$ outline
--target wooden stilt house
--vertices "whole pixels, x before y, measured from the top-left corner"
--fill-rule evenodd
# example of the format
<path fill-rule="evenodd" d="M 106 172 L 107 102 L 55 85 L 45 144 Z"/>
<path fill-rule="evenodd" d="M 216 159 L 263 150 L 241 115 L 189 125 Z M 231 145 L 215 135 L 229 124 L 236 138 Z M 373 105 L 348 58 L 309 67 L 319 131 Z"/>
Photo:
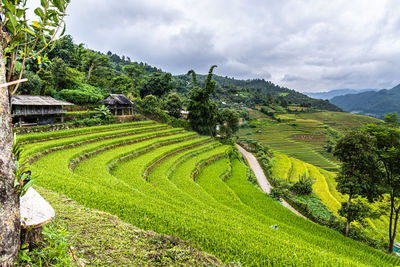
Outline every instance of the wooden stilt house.
<path fill-rule="evenodd" d="M 133 115 L 133 105 L 132 101 L 128 99 L 125 95 L 121 94 L 110 94 L 104 99 L 98 102 L 107 106 L 113 115 Z"/>
<path fill-rule="evenodd" d="M 57 100 L 49 96 L 18 95 L 14 95 L 11 99 L 12 118 L 14 123 L 18 123 L 21 125 L 41 125 L 50 124 L 54 123 L 56 117 L 60 117 L 63 122 L 63 114 L 67 111 L 63 110 L 63 106 L 69 106 L 74 104 L 64 101 Z"/>

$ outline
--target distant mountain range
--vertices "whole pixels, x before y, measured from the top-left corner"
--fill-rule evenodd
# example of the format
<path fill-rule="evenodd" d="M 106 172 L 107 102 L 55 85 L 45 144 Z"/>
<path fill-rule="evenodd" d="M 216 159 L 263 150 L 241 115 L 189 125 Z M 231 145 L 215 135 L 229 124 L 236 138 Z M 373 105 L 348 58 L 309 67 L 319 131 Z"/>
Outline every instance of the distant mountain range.
<path fill-rule="evenodd" d="M 333 97 L 330 102 L 338 106 L 344 110 L 356 114 L 360 114 L 378 118 L 383 118 L 385 114 L 389 113 L 396 112 L 400 114 L 400 84 L 395 87 L 389 90 L 385 89 L 378 91 L 372 91 L 355 94 L 350 94 Z"/>
<path fill-rule="evenodd" d="M 340 96 L 350 94 L 356 94 L 371 91 L 377 91 L 380 89 L 362 89 L 358 90 L 354 89 L 334 89 L 336 90 L 332 90 L 325 92 L 304 92 L 304 94 L 310 97 L 317 99 L 327 99 L 329 100 L 337 96 Z"/>

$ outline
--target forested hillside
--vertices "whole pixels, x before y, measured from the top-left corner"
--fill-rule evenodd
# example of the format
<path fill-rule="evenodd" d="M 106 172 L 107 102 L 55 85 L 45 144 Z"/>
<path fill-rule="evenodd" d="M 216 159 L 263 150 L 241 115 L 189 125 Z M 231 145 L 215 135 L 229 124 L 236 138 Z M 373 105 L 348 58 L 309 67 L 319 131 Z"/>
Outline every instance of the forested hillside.
<path fill-rule="evenodd" d="M 160 69 L 141 62 L 133 62 L 129 57 L 116 55 L 110 51 L 106 54 L 90 50 L 83 44 L 74 44 L 71 36 L 65 36 L 58 41 L 53 48 L 48 48 L 43 57 L 38 56 L 27 62 L 24 76 L 30 80 L 26 83 L 22 84 L 18 92 L 20 94 L 48 95 L 77 104 L 93 104 L 110 93 L 125 94 L 132 98 L 145 96 L 151 94 L 160 97 L 171 91 L 176 91 L 184 100 L 184 106 L 192 86 L 190 77 L 186 75 L 180 75 L 174 76 Z M 305 95 L 290 89 L 281 87 L 263 79 L 242 80 L 214 75 L 214 79 L 217 83 L 215 93 L 211 96 L 214 102 L 251 107 L 258 104 L 265 105 L 275 102 L 285 106 L 292 103 L 324 110 L 339 111 L 341 110 L 327 101 L 313 99 Z M 198 75 L 198 81 L 200 86 L 204 85 L 206 75 Z"/>
<path fill-rule="evenodd" d="M 311 106 L 318 109 L 334 111 L 341 111 L 341 109 L 325 100 L 314 99 L 296 91 L 276 85 L 270 81 L 267 81 L 263 79 L 239 80 L 232 78 L 215 75 L 213 78 L 216 82 L 216 90 L 214 98 L 229 104 L 239 103 L 250 107 L 254 107 L 254 105 L 267 105 L 274 102 L 286 107 L 289 104 L 298 104 L 304 106 Z M 174 77 L 175 81 L 175 86 L 178 91 L 188 95 L 189 90 L 188 85 L 191 79 L 186 75 L 179 75 Z M 198 81 L 200 84 L 204 84 L 206 75 L 198 75 Z"/>
<path fill-rule="evenodd" d="M 397 86 L 389 90 L 384 89 L 377 92 L 366 92 L 358 94 L 347 95 L 334 97 L 331 102 L 340 107 L 344 110 L 349 112 L 381 118 L 386 114 L 394 112 L 400 113 L 400 85 Z"/>

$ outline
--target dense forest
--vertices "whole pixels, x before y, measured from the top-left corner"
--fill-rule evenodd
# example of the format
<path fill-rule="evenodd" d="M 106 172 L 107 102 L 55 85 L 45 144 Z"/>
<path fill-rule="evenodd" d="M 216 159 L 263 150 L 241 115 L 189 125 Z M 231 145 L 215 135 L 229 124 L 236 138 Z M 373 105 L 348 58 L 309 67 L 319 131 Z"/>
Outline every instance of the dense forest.
<path fill-rule="evenodd" d="M 72 37 L 67 35 L 60 39 L 53 48 L 48 48 L 46 52 L 42 57 L 38 56 L 27 62 L 24 77 L 30 80 L 19 88 L 19 94 L 48 95 L 77 104 L 94 104 L 110 93 L 125 94 L 130 98 L 143 97 L 150 94 L 160 97 L 165 95 L 169 92 L 177 92 L 186 107 L 191 88 L 191 77 L 184 75 L 171 76 L 171 74 L 142 62 L 134 62 L 129 57 L 116 55 L 110 51 L 105 54 L 88 49 L 84 44 L 74 44 Z M 281 87 L 263 79 L 242 80 L 214 75 L 213 78 L 216 82 L 216 88 L 210 99 L 219 105 L 252 107 L 256 105 L 267 105 L 274 102 L 284 106 L 292 103 L 324 110 L 339 111 L 341 109 L 327 101 L 314 99 L 293 90 Z M 204 86 L 206 75 L 198 75 L 199 86 Z"/>

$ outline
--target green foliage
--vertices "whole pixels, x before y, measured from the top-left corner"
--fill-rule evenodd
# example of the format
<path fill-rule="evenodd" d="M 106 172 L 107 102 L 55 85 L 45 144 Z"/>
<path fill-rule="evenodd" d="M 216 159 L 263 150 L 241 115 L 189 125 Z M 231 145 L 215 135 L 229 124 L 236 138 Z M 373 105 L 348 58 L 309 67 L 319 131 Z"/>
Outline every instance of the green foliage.
<path fill-rule="evenodd" d="M 31 172 L 28 168 L 28 166 L 22 156 L 23 156 L 23 149 L 16 140 L 13 144 L 12 150 L 12 154 L 14 158 L 15 167 L 15 171 L 14 186 L 17 193 L 18 197 L 20 197 L 24 196 L 27 191 L 34 183 L 36 179 L 32 178 L 31 173 Z"/>
<path fill-rule="evenodd" d="M 95 110 L 99 112 L 96 116 L 96 117 L 101 119 L 102 120 L 109 121 L 113 118 L 110 110 L 104 105 L 102 105 L 95 109 Z"/>
<path fill-rule="evenodd" d="M 283 195 L 280 189 L 275 187 L 273 188 L 272 188 L 269 194 L 270 197 L 277 201 L 281 201 L 282 195 Z"/>
<path fill-rule="evenodd" d="M 57 228 L 52 225 L 48 226 L 46 224 L 43 228 L 43 239 L 33 250 L 29 251 L 28 248 L 28 244 L 23 244 L 18 254 L 19 262 L 18 261 L 19 266 L 77 266 L 73 259 L 70 253 L 70 249 L 69 244 L 67 240 L 67 233 L 65 229 L 61 228 Z"/>
<path fill-rule="evenodd" d="M 152 95 L 147 95 L 141 102 L 141 107 L 143 111 L 144 112 L 149 114 L 154 113 L 156 113 L 160 111 L 160 105 L 159 101 L 156 96 Z"/>
<path fill-rule="evenodd" d="M 33 59 L 37 59 L 39 65 L 41 65 L 41 58 L 40 54 L 53 42 L 56 35 L 62 36 L 65 30 L 59 31 L 65 25 L 63 20 L 65 15 L 65 10 L 70 0 L 44 0 L 40 2 L 40 6 L 35 8 L 34 13 L 36 17 L 32 20 L 28 20 L 26 15 L 27 5 L 27 1 L 17 1 L 11 2 L 7 0 L 2 0 L 0 7 L 0 14 L 4 15 L 0 24 L 1 41 L 3 56 L 8 62 L 6 70 L 6 80 L 11 81 L 22 77 L 26 64 Z M 10 96 L 17 91 L 19 84 L 8 88 Z"/>
<path fill-rule="evenodd" d="M 294 103 L 299 105 L 302 103 L 306 103 L 314 108 L 325 110 L 337 111 L 341 111 L 341 109 L 325 100 L 314 99 L 293 90 L 276 85 L 270 81 L 266 81 L 262 79 L 240 80 L 214 75 L 214 80 L 216 81 L 215 94 L 216 98 L 220 101 L 224 101 L 227 103 L 233 103 L 239 106 L 244 105 L 247 107 L 255 108 L 255 105 L 267 106 L 273 103 L 277 102 L 281 103 L 278 98 L 282 99 L 284 105 Z M 179 75 L 174 77 L 174 83 L 178 92 L 188 95 L 193 86 L 188 84 L 191 78 L 186 75 Z M 195 85 L 201 87 L 206 83 L 207 75 L 197 75 Z M 194 76 L 192 72 L 190 76 Z"/>
<path fill-rule="evenodd" d="M 239 128 L 239 117 L 238 113 L 234 110 L 226 108 L 225 108 L 220 111 L 219 110 L 218 118 L 218 122 L 220 126 L 220 133 L 228 138 L 232 137 L 236 132 Z"/>
<path fill-rule="evenodd" d="M 19 91 L 22 95 L 23 94 L 39 95 L 44 93 L 43 88 L 44 90 L 44 83 L 42 79 L 36 74 L 30 71 L 25 71 L 23 75 L 23 78 L 27 78 L 29 80 L 26 82 L 21 84 Z"/>
<path fill-rule="evenodd" d="M 290 189 L 294 192 L 299 195 L 310 195 L 313 191 L 312 184 L 312 179 L 309 177 L 308 177 L 306 173 L 302 173 L 304 174 L 300 175 L 298 181 L 293 184 Z"/>
<path fill-rule="evenodd" d="M 342 164 L 340 171 L 336 179 L 338 184 L 337 189 L 340 193 L 349 195 L 350 199 L 353 197 L 358 195 L 366 197 L 372 201 L 378 197 L 381 192 L 380 187 L 379 171 L 378 159 L 375 153 L 374 139 L 365 132 L 355 131 L 349 133 L 339 140 L 335 148 L 334 154 Z"/>
<path fill-rule="evenodd" d="M 361 222 L 365 219 L 369 217 L 370 217 L 371 212 L 371 208 L 366 201 L 360 198 L 358 198 L 353 201 L 349 203 L 350 202 L 343 202 L 341 203 L 341 207 L 338 211 L 339 215 L 346 218 L 351 222 L 356 221 Z"/>
<path fill-rule="evenodd" d="M 50 71 L 52 78 L 52 82 L 53 88 L 57 91 L 59 91 L 66 88 L 67 84 L 66 75 L 67 77 L 67 66 L 63 60 L 59 58 L 54 58 L 51 63 L 49 67 L 49 71 Z"/>
<path fill-rule="evenodd" d="M 384 118 L 385 124 L 386 124 L 392 127 L 398 127 L 400 126 L 400 122 L 399 117 L 397 113 L 391 113 L 387 114 Z"/>
<path fill-rule="evenodd" d="M 112 93 L 119 94 L 126 94 L 132 91 L 133 87 L 133 83 L 131 79 L 128 77 L 124 75 L 121 75 L 113 78 L 112 87 Z"/>
<path fill-rule="evenodd" d="M 57 93 L 58 96 L 67 101 L 77 104 L 81 104 L 96 103 L 104 97 L 102 94 L 100 89 L 96 87 L 92 86 L 88 84 L 80 84 L 75 87 L 71 89 L 64 89 Z"/>
<path fill-rule="evenodd" d="M 210 96 L 214 93 L 215 87 L 215 81 L 211 81 L 213 69 L 217 66 L 213 65 L 210 69 L 206 81 L 204 88 L 197 87 L 196 74 L 193 70 L 188 71 L 188 75 L 192 73 L 193 79 L 193 88 L 191 93 L 187 110 L 189 111 L 188 119 L 190 124 L 191 128 L 201 134 L 215 136 L 216 132 L 217 116 L 218 116 L 217 107 L 215 103 L 210 102 Z"/>
<path fill-rule="evenodd" d="M 146 76 L 143 83 L 141 87 L 139 88 L 140 94 L 142 98 L 148 95 L 154 95 L 159 97 L 172 90 L 172 77 L 170 73 L 156 73 L 158 72 L 150 74 L 151 75 Z"/>
<path fill-rule="evenodd" d="M 182 106 L 182 102 L 180 98 L 177 94 L 173 93 L 171 94 L 169 94 L 165 102 L 165 108 L 170 116 L 172 116 L 176 118 L 179 118 L 181 115 Z"/>
<path fill-rule="evenodd" d="M 376 177 L 374 182 L 379 184 L 384 189 L 380 191 L 381 195 L 385 193 L 389 195 L 390 202 L 389 229 L 389 247 L 388 252 L 392 253 L 394 241 L 396 237 L 396 230 L 398 219 L 398 215 L 400 212 L 400 205 L 397 203 L 400 198 L 400 166 L 399 162 L 400 156 L 400 130 L 396 124 L 391 123 L 391 120 L 397 116 L 389 116 L 388 122 L 384 125 L 376 125 L 370 124 L 366 126 L 365 131 L 375 139 L 373 151 L 372 151 L 377 158 L 377 161 L 380 167 L 378 170 L 373 170 L 381 175 Z"/>

